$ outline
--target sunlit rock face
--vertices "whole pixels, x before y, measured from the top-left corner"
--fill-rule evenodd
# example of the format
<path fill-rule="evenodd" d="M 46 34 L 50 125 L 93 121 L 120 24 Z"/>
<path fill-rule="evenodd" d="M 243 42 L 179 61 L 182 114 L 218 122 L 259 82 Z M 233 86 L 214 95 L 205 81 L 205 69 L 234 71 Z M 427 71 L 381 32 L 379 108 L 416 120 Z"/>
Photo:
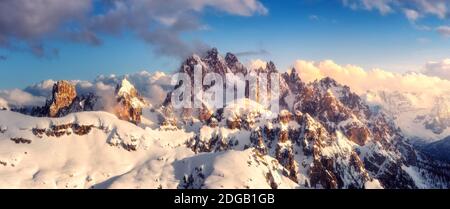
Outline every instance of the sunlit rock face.
<path fill-rule="evenodd" d="M 96 110 L 100 110 L 103 108 L 98 107 L 98 103 L 99 97 L 92 93 L 87 93 L 83 95 L 79 95 L 76 89 L 76 86 L 70 81 L 62 80 L 54 83 L 51 89 L 50 97 L 46 101 L 44 106 L 24 106 L 15 108 L 11 108 L 11 111 L 20 112 L 20 113 L 37 117 L 62 117 L 67 115 L 71 113 Z"/>
<path fill-rule="evenodd" d="M 77 96 L 76 90 L 74 85 L 71 84 L 67 81 L 59 81 L 54 85 L 53 89 L 51 103 L 49 107 L 49 111 L 48 115 L 51 117 L 57 117 L 63 108 L 67 108 L 72 104 L 74 100 Z"/>
<path fill-rule="evenodd" d="M 117 85 L 116 92 L 115 90 L 117 104 L 114 107 L 114 112 L 119 119 L 124 120 L 131 122 L 138 125 L 141 121 L 142 109 L 145 104 L 145 102 L 136 89 L 127 79 L 123 79 L 121 83 Z"/>
<path fill-rule="evenodd" d="M 78 95 L 75 86 L 68 81 L 58 81 L 58 82 L 54 84 L 52 92 L 52 98 L 46 102 L 48 103 L 44 107 L 40 108 L 35 108 L 31 111 L 31 115 L 49 117 L 62 117 L 72 113 L 86 111 L 92 111 L 97 102 L 98 97 L 91 93 L 84 95 Z"/>
<path fill-rule="evenodd" d="M 449 186 L 450 172 L 436 172 L 436 167 L 449 167 L 444 163 L 433 160 L 410 145 L 407 138 L 393 121 L 382 112 L 374 111 L 355 93 L 347 86 L 342 85 L 329 77 L 309 83 L 303 82 L 296 69 L 281 75 L 279 100 L 282 111 L 278 113 L 272 113 L 257 102 L 245 100 L 239 105 L 229 105 L 216 111 L 188 110 L 180 118 L 175 109 L 170 108 L 170 92 L 163 108 L 167 121 L 179 121 L 179 127 L 185 127 L 182 120 L 198 121 L 195 136 L 185 143 L 194 153 L 253 149 L 257 156 L 274 159 L 273 163 L 281 175 L 289 179 L 301 188 L 421 188 L 425 187 L 445 188 Z M 236 73 L 240 72 L 277 73 L 275 65 L 270 61 L 265 68 L 246 70 L 241 67 L 236 57 L 229 53 L 223 60 L 214 48 L 204 57 L 194 55 L 183 64 L 180 71 L 192 76 L 195 64 L 203 65 L 204 72 L 213 72 L 222 75 L 227 72 Z M 266 173 L 268 183 L 274 189 L 282 186 L 273 178 L 275 170 Z M 214 123 L 209 123 L 202 114 L 191 114 L 206 112 L 214 119 Z M 264 116 L 274 114 L 278 116 L 270 118 Z M 258 90 L 248 88 L 246 93 Z M 419 183 L 424 178 L 424 184 Z"/>

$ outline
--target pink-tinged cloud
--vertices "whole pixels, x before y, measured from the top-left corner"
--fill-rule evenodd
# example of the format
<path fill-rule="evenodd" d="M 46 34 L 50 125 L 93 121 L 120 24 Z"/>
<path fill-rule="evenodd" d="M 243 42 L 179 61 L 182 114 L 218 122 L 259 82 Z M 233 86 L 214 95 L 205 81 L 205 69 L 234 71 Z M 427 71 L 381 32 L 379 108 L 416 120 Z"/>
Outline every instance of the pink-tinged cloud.
<path fill-rule="evenodd" d="M 360 67 L 353 65 L 340 65 L 330 60 L 321 61 L 319 62 L 298 60 L 294 63 L 294 67 L 304 81 L 310 82 L 327 77 L 330 77 L 334 79 L 338 82 L 348 86 L 354 91 L 360 94 L 362 94 L 368 91 L 384 91 L 413 92 L 426 93 L 434 95 L 450 92 L 450 79 L 447 75 L 442 73 L 446 69 L 424 72 L 412 72 L 401 74 L 378 69 L 366 70 Z M 435 66 L 428 64 L 428 69 L 432 67 L 437 68 L 441 67 L 448 60 Z M 436 77 L 438 72 L 442 72 L 441 77 Z"/>
<path fill-rule="evenodd" d="M 268 9 L 258 0 L 186 0 L 182 1 L 176 0 L 116 0 L 112 1 L 80 0 L 1 0 L 0 5 L 0 47 L 14 49 L 25 46 L 36 55 L 43 56 L 48 53 L 57 54 L 57 49 L 48 49 L 45 44 L 45 40 L 58 39 L 84 43 L 92 45 L 101 45 L 102 41 L 98 34 L 119 35 L 125 31 L 133 33 L 144 41 L 154 46 L 155 50 L 160 54 L 172 56 L 183 56 L 199 49 L 208 48 L 199 41 L 189 44 L 182 40 L 180 36 L 183 32 L 204 29 L 201 19 L 201 14 L 208 8 L 227 14 L 241 16 L 249 16 L 257 14 L 264 15 L 268 13 Z M 94 8 L 97 4 L 101 4 L 103 10 L 94 12 Z"/>
<path fill-rule="evenodd" d="M 436 29 L 442 36 L 446 37 L 450 37 L 450 26 L 441 26 Z"/>
<path fill-rule="evenodd" d="M 450 80 L 450 59 L 446 59 L 438 62 L 428 62 L 426 65 L 423 73 L 430 76 L 435 76 L 443 79 Z"/>

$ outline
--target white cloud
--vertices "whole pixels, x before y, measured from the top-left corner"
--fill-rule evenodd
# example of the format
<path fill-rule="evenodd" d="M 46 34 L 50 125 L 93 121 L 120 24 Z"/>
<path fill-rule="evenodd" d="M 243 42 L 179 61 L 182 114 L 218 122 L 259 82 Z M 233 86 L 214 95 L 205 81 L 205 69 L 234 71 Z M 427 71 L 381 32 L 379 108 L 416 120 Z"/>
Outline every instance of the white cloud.
<path fill-rule="evenodd" d="M 405 9 L 403 10 L 404 14 L 414 28 L 418 30 L 426 31 L 430 31 L 431 29 L 431 27 L 426 25 L 420 24 L 418 24 L 418 19 L 422 18 L 424 16 L 415 10 L 411 9 Z"/>
<path fill-rule="evenodd" d="M 447 17 L 448 13 L 448 8 L 450 4 L 448 0 L 391 0 L 342 0 L 343 4 L 353 9 L 378 10 L 380 13 L 385 14 L 399 10 L 404 10 L 405 15 L 409 18 L 417 19 L 420 15 L 433 15 L 437 17 L 442 19 Z"/>
<path fill-rule="evenodd" d="M 449 15 L 450 1 L 446 0 L 342 0 L 343 4 L 348 7 L 354 9 L 361 9 L 370 11 L 375 10 L 379 11 L 381 14 L 385 15 L 389 13 L 402 12 L 405 16 L 412 24 L 413 27 L 419 30 L 431 30 L 431 26 L 417 24 L 417 22 L 420 18 L 428 16 L 432 16 L 436 17 L 440 19 L 446 19 Z M 437 31 L 444 35 L 449 33 L 443 28 Z"/>
<path fill-rule="evenodd" d="M 410 22 L 415 22 L 420 16 L 420 15 L 417 11 L 410 9 L 404 9 L 404 13 L 408 20 L 412 21 Z"/>
<path fill-rule="evenodd" d="M 32 0 L 2 0 L 0 3 L 0 47 L 16 48 L 15 41 L 19 40 L 25 42 L 33 53 L 38 56 L 43 56 L 47 53 L 46 49 L 42 47 L 42 43 L 37 38 L 45 38 L 60 27 L 60 25 L 72 20 L 73 21 L 80 21 L 82 17 L 86 15 L 91 8 L 91 0 L 64 1 L 60 0 L 42 0 L 38 1 Z"/>
<path fill-rule="evenodd" d="M 171 76 L 168 75 L 163 72 L 156 72 L 150 73 L 146 71 L 140 72 L 122 76 L 111 75 L 107 76 L 101 75 L 93 82 L 96 87 L 93 91 L 98 93 L 99 85 L 103 87 L 100 89 L 110 89 L 114 90 L 117 84 L 125 77 L 132 83 L 141 95 L 153 105 L 158 105 L 162 103 L 166 97 L 167 93 L 173 88 L 170 84 L 171 80 Z"/>
<path fill-rule="evenodd" d="M 417 42 L 421 44 L 426 44 L 431 42 L 431 40 L 427 38 L 421 37 L 422 38 L 417 38 Z"/>
<path fill-rule="evenodd" d="M 118 35 L 125 31 L 133 34 L 144 41 L 153 45 L 156 51 L 160 54 L 183 57 L 199 48 L 204 48 L 204 44 L 198 43 L 187 43 L 179 37 L 185 31 L 201 30 L 206 27 L 201 22 L 202 13 L 209 9 L 232 15 L 247 16 L 258 14 L 264 15 L 268 13 L 268 9 L 258 0 L 130 0 L 38 0 L 0 0 L 0 47 L 14 49 L 25 46 L 36 55 L 43 56 L 49 53 L 57 54 L 57 49 L 48 49 L 45 43 L 49 39 L 59 39 L 85 43 L 93 45 L 99 45 L 103 42 L 98 34 Z M 103 9 L 93 11 L 97 7 Z"/>
<path fill-rule="evenodd" d="M 150 73 L 145 71 L 121 76 L 111 75 L 105 76 L 103 75 L 99 76 L 93 81 L 73 80 L 69 82 L 75 85 L 77 93 L 80 96 L 92 93 L 100 97 L 100 102 L 103 104 L 111 104 L 114 99 L 114 92 L 117 85 L 125 77 L 133 84 L 141 95 L 152 105 L 158 105 L 162 103 L 166 97 L 167 93 L 172 90 L 172 86 L 170 85 L 171 77 L 163 72 L 154 72 Z M 52 80 L 46 80 L 39 83 L 26 87 L 24 90 L 19 89 L 5 90 L 0 90 L 0 108 L 5 107 L 9 108 L 16 107 L 42 106 L 45 105 L 46 100 L 51 98 L 52 89 L 56 81 Z"/>
<path fill-rule="evenodd" d="M 2 105 L 0 105 L 0 107 L 7 107 L 11 108 L 13 107 L 34 106 L 42 106 L 45 104 L 46 98 L 44 97 L 39 96 L 35 96 L 29 93 L 19 89 L 13 89 L 11 90 L 1 90 L 0 93 L 0 98 Z"/>
<path fill-rule="evenodd" d="M 203 7 L 210 6 L 226 12 L 232 14 L 240 15 L 245 16 L 249 16 L 255 13 L 263 14 L 267 14 L 268 10 L 262 3 L 257 0 L 188 0 L 188 4 L 192 4 L 198 10 L 202 10 Z"/>
<path fill-rule="evenodd" d="M 8 102 L 4 99 L 0 97 L 0 109 L 9 109 Z"/>
<path fill-rule="evenodd" d="M 429 62 L 427 63 L 423 72 L 425 74 L 431 76 L 435 76 L 443 79 L 450 80 L 450 59 L 445 59 L 439 62 Z"/>
<path fill-rule="evenodd" d="M 36 96 L 48 97 L 51 95 L 52 89 L 56 81 L 49 79 L 51 80 L 46 80 L 36 84 L 31 85 L 25 88 L 24 90 L 29 93 Z"/>
<path fill-rule="evenodd" d="M 310 20 L 317 21 L 320 19 L 319 16 L 315 15 L 311 15 L 308 17 Z"/>
<path fill-rule="evenodd" d="M 436 29 L 439 33 L 445 37 L 450 37 L 450 26 L 441 26 Z"/>
<path fill-rule="evenodd" d="M 417 8 L 419 8 L 422 13 L 434 15 L 442 19 L 447 17 L 449 4 L 448 0 L 412 0 L 413 4 L 415 4 Z"/>
<path fill-rule="evenodd" d="M 342 0 L 343 4 L 353 9 L 359 9 L 374 10 L 378 10 L 380 13 L 385 14 L 392 12 L 392 8 L 390 4 L 394 1 L 392 0 Z"/>
<path fill-rule="evenodd" d="M 317 79 L 321 79 L 325 77 L 331 77 L 341 84 L 348 85 L 355 93 L 362 94 L 368 91 L 383 91 L 416 92 L 425 93 L 433 95 L 438 95 L 444 93 L 448 93 L 450 90 L 450 81 L 416 72 L 412 72 L 404 74 L 391 72 L 379 69 L 365 70 L 363 68 L 353 65 L 348 65 L 342 66 L 337 64 L 330 60 L 315 62 L 311 61 L 297 60 L 294 65 L 295 68 L 305 82 L 311 82 Z"/>

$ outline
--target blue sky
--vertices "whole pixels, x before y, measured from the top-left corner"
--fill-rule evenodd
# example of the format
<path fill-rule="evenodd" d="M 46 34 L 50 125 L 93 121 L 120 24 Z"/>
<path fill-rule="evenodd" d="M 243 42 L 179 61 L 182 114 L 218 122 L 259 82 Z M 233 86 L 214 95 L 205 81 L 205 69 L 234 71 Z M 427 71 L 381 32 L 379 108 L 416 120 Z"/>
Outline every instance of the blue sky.
<path fill-rule="evenodd" d="M 441 17 L 413 5 L 398 7 L 393 5 L 389 13 L 366 5 L 349 5 L 340 0 L 294 0 L 274 1 L 264 0 L 260 2 L 268 12 L 260 12 L 250 9 L 250 14 L 235 12 L 215 6 L 207 6 L 196 12 L 195 18 L 200 22 L 201 28 L 189 29 L 180 33 L 180 39 L 185 43 L 200 42 L 205 45 L 217 47 L 221 53 L 230 52 L 238 53 L 264 51 L 269 53 L 259 53 L 240 57 L 244 63 L 254 59 L 273 60 L 280 70 L 284 70 L 291 66 L 296 59 L 317 60 L 331 59 L 340 64 L 355 64 L 368 69 L 377 68 L 398 72 L 418 70 L 428 61 L 438 61 L 450 57 L 450 37 L 436 31 L 438 27 L 450 26 L 447 16 Z M 174 72 L 181 63 L 181 57 L 159 53 L 154 43 L 146 41 L 126 28 L 119 34 L 101 31 L 96 34 L 102 41 L 101 45 L 83 43 L 49 35 L 59 30 L 55 27 L 43 36 L 33 36 L 33 41 L 37 40 L 49 49 L 58 49 L 56 56 L 38 56 L 25 47 L 1 47 L 2 30 L 0 33 L 0 89 L 19 88 L 47 79 L 72 79 L 91 80 L 100 74 L 123 74 L 136 72 L 140 70 Z M 30 39 L 5 33 L 17 46 L 25 45 Z M 413 8 L 422 16 L 411 21 L 404 13 L 405 8 Z M 96 5 L 90 16 L 102 13 L 103 7 Z M 427 26 L 426 31 L 417 26 Z"/>

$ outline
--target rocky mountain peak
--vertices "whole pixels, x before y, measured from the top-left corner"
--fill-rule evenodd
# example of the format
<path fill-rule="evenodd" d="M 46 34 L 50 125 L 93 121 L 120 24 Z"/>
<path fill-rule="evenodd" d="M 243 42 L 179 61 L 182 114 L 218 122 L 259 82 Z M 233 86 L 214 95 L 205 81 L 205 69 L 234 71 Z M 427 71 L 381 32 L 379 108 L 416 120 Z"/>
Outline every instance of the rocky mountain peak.
<path fill-rule="evenodd" d="M 62 80 L 56 82 L 50 81 L 54 83 L 51 90 L 50 99 L 47 100 L 44 106 L 33 106 L 29 107 L 15 108 L 11 109 L 12 111 L 20 113 L 37 117 L 62 117 L 72 113 L 86 111 L 92 111 L 99 107 L 95 107 L 98 106 L 97 102 L 99 98 L 98 96 L 91 92 L 80 95 L 77 92 L 76 87 L 73 83 L 69 81 Z"/>
<path fill-rule="evenodd" d="M 73 102 L 77 95 L 75 86 L 66 81 L 62 80 L 64 81 L 58 81 L 55 85 L 54 83 L 52 94 L 52 98 L 49 102 L 49 110 L 48 115 L 51 117 L 57 117 L 60 113 L 63 108 L 68 108 Z"/>
<path fill-rule="evenodd" d="M 274 63 L 271 61 L 269 61 L 266 66 L 267 72 L 270 73 L 274 72 L 278 72 L 276 67 Z"/>
<path fill-rule="evenodd" d="M 200 56 L 196 54 L 191 55 L 190 57 L 183 62 L 180 68 L 179 72 L 186 73 L 192 77 L 196 65 L 201 65 L 203 68 L 203 73 L 217 73 L 221 75 L 225 75 L 227 73 L 242 73 L 245 75 L 247 72 L 247 68 L 241 63 L 236 55 L 231 53 L 226 53 L 225 58 L 221 56 L 216 48 L 212 48 L 212 49 L 206 52 L 204 56 Z"/>
<path fill-rule="evenodd" d="M 145 105 L 143 98 L 139 94 L 135 87 L 125 78 L 116 86 L 116 104 L 114 108 L 114 112 L 119 119 L 126 120 L 133 123 L 138 124 L 141 122 L 142 109 Z"/>
<path fill-rule="evenodd" d="M 224 58 L 220 56 L 217 49 L 216 48 L 212 48 L 211 50 L 207 52 L 207 55 L 201 60 L 207 65 L 207 69 L 202 69 L 207 72 L 212 72 L 217 73 L 221 75 L 225 75 L 228 71 L 229 72 L 227 64 L 225 62 Z"/>
<path fill-rule="evenodd" d="M 239 61 L 236 55 L 235 55 L 231 53 L 227 53 L 225 57 L 225 62 L 226 60 L 227 65 L 231 66 L 238 62 L 239 62 Z"/>
<path fill-rule="evenodd" d="M 285 88 L 290 90 L 292 94 L 296 95 L 304 88 L 305 84 L 301 79 L 300 76 L 295 68 L 292 68 L 290 72 L 286 72 L 281 75 L 282 78 L 281 82 L 282 88 L 281 89 Z M 287 92 L 286 90 L 283 92 Z"/>
<path fill-rule="evenodd" d="M 236 55 L 235 55 L 231 53 L 227 53 L 225 57 L 225 60 L 226 64 L 231 71 L 231 72 L 235 74 L 238 73 L 247 74 L 247 68 L 241 63 L 239 61 Z"/>
<path fill-rule="evenodd" d="M 248 116 L 243 112 L 227 116 L 227 111 L 219 110 L 213 114 L 216 119 L 213 127 L 205 123 L 204 129 L 211 129 L 228 128 L 237 133 L 242 132 L 251 132 L 250 144 L 242 144 L 234 138 L 219 133 L 206 136 L 201 132 L 188 141 L 188 145 L 196 152 L 211 152 L 235 149 L 255 148 L 262 155 L 268 155 L 274 158 L 283 168 L 283 175 L 293 181 L 305 187 L 328 188 L 364 188 L 368 185 L 373 184 L 377 187 L 394 188 L 415 188 L 416 186 L 410 175 L 403 168 L 407 166 L 413 166 L 423 170 L 424 175 L 433 176 L 433 181 L 428 182 L 432 187 L 439 186 L 447 186 L 447 182 L 438 180 L 440 174 L 423 166 L 421 160 L 422 156 L 409 146 L 407 140 L 383 114 L 372 112 L 365 102 L 347 86 L 339 84 L 334 79 L 327 77 L 308 84 L 301 80 L 298 69 L 294 69 L 282 75 L 280 82 L 280 104 L 284 110 L 273 120 L 261 117 L 265 113 Z M 213 72 L 217 73 L 229 71 L 234 72 L 233 67 L 239 62 L 236 56 L 228 53 L 223 60 L 213 49 L 205 58 L 201 58 L 200 63 L 208 68 L 205 72 Z M 253 71 L 257 73 L 269 73 L 277 72 L 274 62 L 269 62 L 264 66 Z"/>
<path fill-rule="evenodd" d="M 289 73 L 289 76 L 290 80 L 294 81 L 299 80 L 301 80 L 299 73 L 297 70 L 298 69 L 292 68 Z"/>
<path fill-rule="evenodd" d="M 197 65 L 201 65 L 204 74 L 209 72 L 220 73 L 218 74 L 224 75 L 227 71 L 227 66 L 224 59 L 220 56 L 216 48 L 213 48 L 205 53 L 205 56 L 202 57 L 196 54 L 191 55 L 190 57 L 183 62 L 180 68 L 179 72 L 186 73 L 191 77 L 193 77 L 194 73 L 195 66 Z"/>
<path fill-rule="evenodd" d="M 128 96 L 132 97 L 136 97 L 138 94 L 138 93 L 135 87 L 125 78 L 121 81 L 121 83 L 117 85 L 116 90 L 116 94 L 119 96 L 124 97 Z"/>
<path fill-rule="evenodd" d="M 325 88 L 330 88 L 338 86 L 338 84 L 335 80 L 330 77 L 326 77 L 322 79 L 319 82 L 319 84 Z"/>
<path fill-rule="evenodd" d="M 273 73 L 277 73 L 278 71 L 275 65 L 272 61 L 270 61 L 264 66 L 266 67 L 261 67 L 253 69 L 252 70 L 252 71 L 258 74 L 261 73 L 265 73 L 269 74 Z"/>
<path fill-rule="evenodd" d="M 219 53 L 217 49 L 218 48 L 214 48 L 210 49 L 210 50 L 206 52 L 206 57 L 204 58 L 209 59 L 217 59 L 219 57 Z"/>

